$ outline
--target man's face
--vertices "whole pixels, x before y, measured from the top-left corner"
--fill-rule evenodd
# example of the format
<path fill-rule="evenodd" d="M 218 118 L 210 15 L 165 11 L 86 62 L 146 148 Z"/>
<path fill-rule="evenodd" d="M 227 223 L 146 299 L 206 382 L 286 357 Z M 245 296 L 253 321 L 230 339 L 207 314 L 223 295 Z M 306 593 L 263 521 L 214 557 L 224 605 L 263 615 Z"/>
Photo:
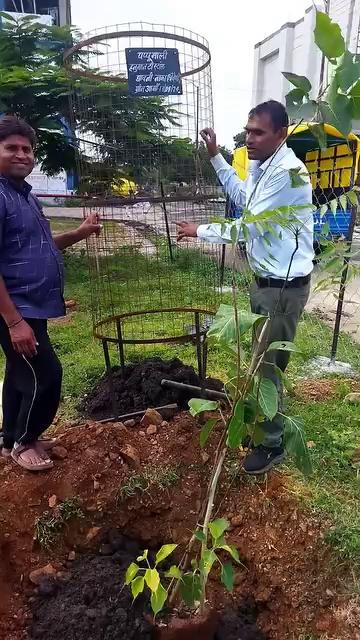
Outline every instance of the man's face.
<path fill-rule="evenodd" d="M 35 163 L 33 150 L 29 140 L 21 135 L 11 135 L 4 140 L 0 141 L 0 174 L 6 177 L 16 180 L 21 180 L 26 178 L 32 171 Z"/>
<path fill-rule="evenodd" d="M 245 128 L 246 134 L 246 143 L 249 159 L 263 162 L 273 154 L 286 137 L 287 133 L 287 128 L 281 128 L 276 131 L 275 132 L 273 123 L 269 114 L 265 113 L 259 115 L 255 115 L 249 118 L 248 122 Z"/>

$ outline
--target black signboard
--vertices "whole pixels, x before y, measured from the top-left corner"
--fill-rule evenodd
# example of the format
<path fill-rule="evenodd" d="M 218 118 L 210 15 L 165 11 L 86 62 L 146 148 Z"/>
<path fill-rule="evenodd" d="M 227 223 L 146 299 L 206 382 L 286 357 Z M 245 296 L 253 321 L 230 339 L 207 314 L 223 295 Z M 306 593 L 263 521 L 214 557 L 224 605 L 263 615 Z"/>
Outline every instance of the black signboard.
<path fill-rule="evenodd" d="M 182 95 L 182 85 L 179 60 L 179 54 L 177 49 L 169 48 L 125 48 L 128 76 L 128 84 L 129 94 L 135 96 L 159 96 Z"/>

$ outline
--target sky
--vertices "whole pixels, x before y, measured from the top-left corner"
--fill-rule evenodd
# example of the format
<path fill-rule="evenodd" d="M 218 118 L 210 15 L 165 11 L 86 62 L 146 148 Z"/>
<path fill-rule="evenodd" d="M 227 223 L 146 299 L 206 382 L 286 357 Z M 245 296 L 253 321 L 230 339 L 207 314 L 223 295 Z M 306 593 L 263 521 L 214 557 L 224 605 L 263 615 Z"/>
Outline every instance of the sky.
<path fill-rule="evenodd" d="M 215 127 L 219 143 L 232 148 L 234 135 L 243 129 L 248 111 L 252 105 L 252 84 L 254 45 L 278 29 L 286 22 L 295 21 L 303 16 L 306 8 L 311 5 L 311 0 L 180 0 L 131 0 L 127 2 L 123 0 L 78 0 L 72 0 L 72 22 L 84 33 L 96 28 L 140 20 L 158 23 L 174 24 L 192 30 L 208 39 L 212 56 L 212 71 Z"/>

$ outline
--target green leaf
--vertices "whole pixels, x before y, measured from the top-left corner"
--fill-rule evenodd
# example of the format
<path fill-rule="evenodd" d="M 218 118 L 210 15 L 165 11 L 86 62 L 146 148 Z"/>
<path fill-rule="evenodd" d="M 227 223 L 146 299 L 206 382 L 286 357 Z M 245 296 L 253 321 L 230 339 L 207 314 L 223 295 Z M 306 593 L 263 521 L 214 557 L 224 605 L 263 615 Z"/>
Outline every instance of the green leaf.
<path fill-rule="evenodd" d="M 206 540 L 205 534 L 201 530 L 197 530 L 194 534 L 195 538 L 200 541 L 202 542 Z"/>
<path fill-rule="evenodd" d="M 212 411 L 216 410 L 219 406 L 219 402 L 198 398 L 194 398 L 189 400 L 188 404 L 190 408 L 190 415 L 195 416 L 206 411 Z"/>
<path fill-rule="evenodd" d="M 342 194 L 338 199 L 340 207 L 345 211 L 347 207 L 347 198 L 346 194 Z"/>
<path fill-rule="evenodd" d="M 312 134 L 315 138 L 319 144 L 320 148 L 323 150 L 327 148 L 327 135 L 325 130 L 324 123 L 317 123 L 313 124 L 309 124 L 309 129 Z"/>
<path fill-rule="evenodd" d="M 299 417 L 283 416 L 285 429 L 284 432 L 284 446 L 289 455 L 293 456 L 298 469 L 305 475 L 310 475 L 312 472 L 312 465 L 309 450 L 306 443 L 303 420 Z"/>
<path fill-rule="evenodd" d="M 161 584 L 159 584 L 157 591 L 152 593 L 150 603 L 151 601 L 151 607 L 154 614 L 155 617 L 163 608 L 167 599 L 168 594 L 167 592 Z"/>
<path fill-rule="evenodd" d="M 202 593 L 202 584 L 201 579 L 199 574 L 194 573 L 184 574 L 180 583 L 180 594 L 184 602 L 188 607 L 192 608 L 196 602 L 200 602 Z"/>
<path fill-rule="evenodd" d="M 139 576 L 134 579 L 131 583 L 131 589 L 134 600 L 136 599 L 139 594 L 143 592 L 145 584 L 144 577 Z"/>
<path fill-rule="evenodd" d="M 301 167 L 296 167 L 298 168 L 291 168 L 288 170 L 292 188 L 295 188 L 308 184 L 308 174 L 304 172 L 303 171 Z M 304 180 L 302 176 L 306 176 L 307 180 Z"/>
<path fill-rule="evenodd" d="M 300 351 L 297 346 L 293 343 L 288 341 L 276 341 L 271 343 L 267 349 L 267 352 L 272 351 L 278 351 L 276 350 L 282 351 L 295 352 L 299 353 Z"/>
<path fill-rule="evenodd" d="M 208 420 L 207 421 L 203 426 L 200 433 L 200 445 L 202 449 L 206 444 L 211 434 L 213 429 L 217 423 L 218 422 L 217 418 L 212 418 Z"/>
<path fill-rule="evenodd" d="M 163 561 L 165 559 L 176 549 L 178 545 L 176 544 L 166 544 L 168 545 L 163 545 L 157 553 L 156 556 L 156 565 Z"/>
<path fill-rule="evenodd" d="M 209 529 L 212 536 L 215 541 L 221 537 L 228 528 L 229 528 L 230 524 L 226 519 L 222 518 L 213 521 L 209 523 Z"/>
<path fill-rule="evenodd" d="M 230 448 L 235 449 L 239 447 L 243 438 L 245 437 L 246 433 L 246 426 L 244 420 L 244 403 L 242 400 L 238 400 L 235 406 L 233 414 L 230 420 L 228 425 L 227 438 L 227 444 Z"/>
<path fill-rule="evenodd" d="M 232 563 L 228 562 L 223 564 L 221 574 L 221 581 L 229 592 L 233 592 L 234 580 L 234 571 Z"/>
<path fill-rule="evenodd" d="M 358 203 L 358 198 L 356 192 L 352 190 L 351 190 L 346 193 L 347 200 L 348 199 L 350 203 L 350 204 L 354 206 L 358 206 L 359 202 Z"/>
<path fill-rule="evenodd" d="M 217 548 L 223 550 L 230 554 L 230 555 L 233 559 L 233 560 L 239 564 L 241 564 L 240 558 L 239 555 L 237 548 L 233 545 L 224 544 Z"/>
<path fill-rule="evenodd" d="M 351 100 L 346 96 L 338 93 L 329 97 L 329 102 L 319 102 L 319 109 L 324 123 L 332 125 L 341 133 L 346 137 L 348 136 L 352 128 L 352 113 Z"/>
<path fill-rule="evenodd" d="M 261 408 L 264 414 L 268 419 L 272 420 L 275 416 L 278 411 L 278 391 L 276 385 L 269 378 L 261 377 L 258 390 L 258 400 Z"/>
<path fill-rule="evenodd" d="M 236 245 L 238 242 L 238 235 L 239 237 L 238 229 L 235 223 L 231 227 L 230 231 L 230 235 L 231 239 L 233 245 Z"/>
<path fill-rule="evenodd" d="M 340 63 L 336 71 L 337 81 L 339 86 L 342 91 L 347 92 L 358 80 L 360 76 L 360 62 L 356 61 L 355 55 L 347 50 L 344 54 Z"/>
<path fill-rule="evenodd" d="M 180 569 L 175 565 L 172 565 L 169 570 L 165 573 L 165 576 L 169 578 L 180 579 L 181 579 L 182 575 L 182 573 Z"/>
<path fill-rule="evenodd" d="M 125 584 L 128 585 L 130 584 L 137 574 L 139 570 L 139 568 L 137 564 L 133 563 L 131 563 L 128 568 L 126 572 L 125 579 Z"/>
<path fill-rule="evenodd" d="M 350 91 L 351 102 L 351 106 L 352 116 L 355 120 L 360 118 L 360 81 L 359 79 Z"/>
<path fill-rule="evenodd" d="M 237 333 L 235 319 L 235 312 L 232 305 L 221 304 L 212 324 L 207 334 L 208 338 L 213 338 L 228 344 L 237 343 Z M 240 335 L 244 334 L 261 321 L 265 317 L 259 315 L 253 314 L 249 312 L 239 311 L 238 316 L 239 321 Z"/>
<path fill-rule="evenodd" d="M 17 21 L 13 16 L 5 12 L 1 11 L 0 14 L 0 18 L 2 18 L 6 20 L 11 22 L 16 23 Z"/>
<path fill-rule="evenodd" d="M 327 212 L 328 210 L 328 204 L 322 204 L 320 208 L 320 219 L 322 219 Z"/>
<path fill-rule="evenodd" d="M 261 425 L 262 424 L 256 423 L 254 427 L 250 429 L 250 433 L 251 439 L 255 446 L 258 446 L 264 442 L 265 436 L 266 435 L 264 430 Z"/>
<path fill-rule="evenodd" d="M 316 11 L 316 24 L 314 32 L 315 42 L 324 55 L 331 61 L 343 55 L 345 51 L 345 42 L 339 25 L 332 22 L 331 18 L 324 12 Z"/>
<path fill-rule="evenodd" d="M 144 550 L 143 555 L 138 557 L 137 560 L 137 562 L 141 562 L 147 559 L 148 555 L 148 550 Z"/>
<path fill-rule="evenodd" d="M 213 566 L 217 559 L 217 557 L 215 553 L 212 549 L 206 549 L 203 553 L 200 562 L 200 569 L 202 572 L 205 578 L 207 578 Z"/>
<path fill-rule="evenodd" d="M 147 569 L 144 578 L 146 583 L 152 592 L 156 592 L 158 588 L 160 581 L 160 577 L 158 571 L 155 569 Z"/>
<path fill-rule="evenodd" d="M 329 203 L 331 211 L 335 217 L 337 211 L 338 205 L 337 199 L 332 199 Z"/>
<path fill-rule="evenodd" d="M 287 72 L 282 72 L 282 75 L 292 84 L 304 94 L 302 95 L 308 94 L 311 90 L 312 86 L 309 80 L 305 76 L 301 76 L 293 73 Z"/>
<path fill-rule="evenodd" d="M 244 421 L 246 425 L 251 424 L 255 422 L 257 416 L 258 410 L 256 399 L 248 396 L 249 397 L 245 399 L 244 404 Z"/>

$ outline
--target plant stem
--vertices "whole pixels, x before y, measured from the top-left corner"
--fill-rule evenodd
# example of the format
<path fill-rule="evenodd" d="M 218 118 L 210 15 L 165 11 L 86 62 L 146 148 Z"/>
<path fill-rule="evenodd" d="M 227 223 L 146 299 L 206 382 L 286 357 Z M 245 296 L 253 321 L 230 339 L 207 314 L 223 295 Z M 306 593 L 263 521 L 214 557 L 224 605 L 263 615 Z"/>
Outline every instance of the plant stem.
<path fill-rule="evenodd" d="M 227 446 L 224 446 L 222 449 L 216 465 L 212 481 L 208 498 L 207 505 L 203 527 L 204 540 L 202 542 L 202 556 L 207 548 L 208 530 L 209 523 L 211 519 L 214 503 L 215 496 L 220 476 L 222 468 L 227 452 Z M 202 586 L 202 591 L 200 607 L 200 613 L 204 614 L 204 609 L 206 597 L 206 580 L 204 576 L 202 576 L 203 583 Z"/>

